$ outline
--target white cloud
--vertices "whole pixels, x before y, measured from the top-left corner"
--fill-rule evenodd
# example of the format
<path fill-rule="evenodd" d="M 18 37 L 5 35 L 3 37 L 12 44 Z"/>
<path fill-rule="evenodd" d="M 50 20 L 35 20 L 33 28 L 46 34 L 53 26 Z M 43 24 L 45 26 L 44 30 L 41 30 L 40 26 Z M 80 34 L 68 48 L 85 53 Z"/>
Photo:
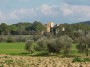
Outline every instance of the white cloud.
<path fill-rule="evenodd" d="M 35 9 L 20 9 L 12 11 L 9 15 L 10 18 L 15 19 L 19 19 L 23 17 L 32 17 L 36 15 L 35 11 L 33 10 Z"/>
<path fill-rule="evenodd" d="M 53 5 L 51 6 L 47 4 L 43 4 L 42 6 L 38 8 L 38 12 L 39 11 L 43 14 L 41 15 L 48 16 L 57 17 L 59 13 L 58 9 L 57 11 L 58 7 L 57 5 Z"/>
<path fill-rule="evenodd" d="M 35 12 L 33 8 L 31 9 L 20 9 L 19 12 L 20 13 L 23 15 L 33 15 L 31 16 L 35 15 Z"/>
<path fill-rule="evenodd" d="M 63 6 L 62 4 L 60 9 L 63 13 L 63 16 L 66 17 L 68 17 L 72 19 L 72 18 L 78 20 L 86 20 L 84 19 L 89 20 L 90 20 L 90 6 L 82 5 L 73 5 L 65 4 L 64 2 Z"/>
<path fill-rule="evenodd" d="M 62 4 L 64 5 L 61 5 L 60 9 L 63 13 L 64 17 L 65 16 L 69 15 L 73 13 L 73 10 L 70 8 L 72 7 L 67 4 Z"/>
<path fill-rule="evenodd" d="M 78 20 L 76 21 L 81 20 L 81 21 L 86 20 L 90 20 L 90 6 L 78 5 L 71 5 L 64 3 L 65 4 L 57 5 L 52 5 L 44 4 L 40 6 L 33 8 L 22 8 L 14 10 L 7 14 L 5 13 L 0 12 L 0 19 L 5 19 L 9 20 L 7 19 L 11 20 L 14 19 L 12 20 L 22 19 L 20 20 L 30 18 L 44 17 L 48 17 L 49 15 L 50 18 L 53 17 L 55 18 L 60 17 L 64 19 L 68 19 L 67 18 L 70 20 Z"/>
<path fill-rule="evenodd" d="M 34 8 L 27 8 L 29 9 L 23 8 L 15 10 L 13 10 L 10 14 L 9 12 L 9 16 L 11 19 L 15 19 L 26 18 L 31 18 L 41 16 L 51 16 L 55 17 L 58 16 L 59 12 L 56 10 L 54 10 L 58 7 L 54 5 L 52 6 L 50 6 L 46 4 L 43 4 L 42 6 Z"/>
<path fill-rule="evenodd" d="M 9 15 L 9 18 L 12 19 L 18 19 L 19 18 L 16 13 L 17 13 L 17 10 L 12 11 Z"/>
<path fill-rule="evenodd" d="M 41 11 L 42 13 L 46 15 L 51 14 L 52 14 L 52 7 L 47 5 L 48 4 L 44 4 L 43 6 L 42 4 Z"/>

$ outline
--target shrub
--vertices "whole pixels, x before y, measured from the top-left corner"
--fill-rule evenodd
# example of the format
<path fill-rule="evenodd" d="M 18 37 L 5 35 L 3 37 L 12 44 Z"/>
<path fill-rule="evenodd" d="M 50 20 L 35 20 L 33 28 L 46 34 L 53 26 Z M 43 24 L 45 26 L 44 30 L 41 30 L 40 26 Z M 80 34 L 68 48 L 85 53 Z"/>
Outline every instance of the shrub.
<path fill-rule="evenodd" d="M 50 38 L 54 37 L 52 36 L 54 35 L 49 32 L 45 32 L 47 33 L 44 33 L 44 37 L 45 36 L 50 39 Z"/>
<path fill-rule="evenodd" d="M 72 62 L 90 62 L 90 58 L 81 58 L 77 57 L 73 59 Z"/>
<path fill-rule="evenodd" d="M 70 51 L 71 46 L 73 41 L 69 36 L 65 35 L 63 37 L 62 35 L 59 39 L 60 43 L 62 46 L 62 50 L 64 51 L 64 55 L 68 55 Z"/>
<path fill-rule="evenodd" d="M 0 38 L 0 42 L 5 42 L 6 40 L 4 38 Z"/>
<path fill-rule="evenodd" d="M 34 35 L 33 38 L 34 41 L 36 41 L 41 38 L 40 37 L 39 35 Z"/>
<path fill-rule="evenodd" d="M 9 37 L 8 38 L 6 42 L 11 43 L 11 42 L 15 42 L 17 41 L 13 38 Z"/>
<path fill-rule="evenodd" d="M 90 58 L 84 58 L 85 61 L 90 62 Z"/>
<path fill-rule="evenodd" d="M 28 41 L 27 43 L 26 41 L 25 48 L 28 52 L 33 53 L 34 50 L 33 45 L 34 42 L 32 41 Z"/>
<path fill-rule="evenodd" d="M 48 56 L 50 54 L 46 51 L 41 51 L 37 53 L 36 56 Z"/>
<path fill-rule="evenodd" d="M 51 52 L 56 53 L 60 53 L 61 51 L 61 49 L 64 53 L 64 55 L 68 55 L 70 51 L 71 46 L 73 41 L 69 36 L 65 35 L 63 36 L 59 37 L 61 38 L 52 39 L 49 41 L 47 47 L 48 45 L 48 51 Z"/>
<path fill-rule="evenodd" d="M 46 51 L 47 49 L 47 45 L 48 39 L 43 37 L 44 38 L 38 39 L 37 44 L 35 47 L 35 50 L 40 51 Z"/>
<path fill-rule="evenodd" d="M 24 38 L 19 38 L 15 40 L 18 42 L 25 42 L 26 39 Z"/>
<path fill-rule="evenodd" d="M 72 62 L 83 62 L 85 61 L 81 58 L 77 57 L 73 59 Z"/>
<path fill-rule="evenodd" d="M 49 53 L 60 53 L 60 43 L 59 45 L 56 41 L 56 39 L 51 39 L 48 43 L 48 45 L 47 45 Z"/>
<path fill-rule="evenodd" d="M 80 43 L 75 47 L 77 48 L 79 53 L 82 53 L 85 49 L 85 44 L 81 43 Z"/>

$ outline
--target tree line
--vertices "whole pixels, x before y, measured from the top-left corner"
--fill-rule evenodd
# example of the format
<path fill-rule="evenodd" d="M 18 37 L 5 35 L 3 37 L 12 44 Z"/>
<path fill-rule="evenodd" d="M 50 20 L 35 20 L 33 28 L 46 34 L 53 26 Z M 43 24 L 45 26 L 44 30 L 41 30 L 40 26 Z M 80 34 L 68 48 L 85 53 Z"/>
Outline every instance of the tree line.
<path fill-rule="evenodd" d="M 8 35 L 12 34 L 10 35 L 20 35 L 21 34 L 26 35 L 33 34 L 31 35 L 35 34 L 38 35 L 36 34 L 41 34 L 42 30 L 44 32 L 46 29 L 45 25 L 40 22 L 36 21 L 32 22 L 34 23 L 26 22 L 20 22 L 16 24 L 13 24 L 9 25 L 5 23 L 1 23 L 0 26 L 0 35 L 3 34 Z M 62 24 L 58 26 L 56 26 L 53 28 L 52 28 L 50 33 L 54 34 L 55 35 L 56 34 L 56 30 L 59 29 L 59 30 L 58 34 L 62 34 L 60 33 L 62 28 L 64 27 L 65 28 L 65 32 L 68 34 L 70 33 L 74 33 L 74 32 L 79 30 L 88 31 L 90 30 L 90 25 L 82 24 L 70 24 L 64 23 L 66 24 Z M 46 32 L 45 31 L 45 33 L 46 33 Z"/>
<path fill-rule="evenodd" d="M 28 22 L 20 22 L 16 24 L 8 25 L 5 23 L 1 23 L 0 26 L 0 34 L 4 34 L 9 35 L 9 34 L 14 35 L 20 35 L 21 34 L 25 35 L 32 34 L 29 32 L 34 31 L 40 31 L 44 30 L 44 27 L 42 23 L 40 22 L 35 21 L 35 22 L 32 23 Z"/>

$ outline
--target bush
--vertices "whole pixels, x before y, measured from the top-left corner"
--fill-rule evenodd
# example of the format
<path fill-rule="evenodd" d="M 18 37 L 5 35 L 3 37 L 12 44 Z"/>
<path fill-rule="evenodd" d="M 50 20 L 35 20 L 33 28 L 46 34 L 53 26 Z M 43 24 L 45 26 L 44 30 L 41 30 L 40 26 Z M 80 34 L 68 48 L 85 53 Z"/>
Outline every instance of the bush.
<path fill-rule="evenodd" d="M 62 50 L 64 53 L 64 55 L 68 55 L 69 52 L 71 47 L 72 41 L 72 40 L 69 36 L 65 35 L 66 36 L 61 36 L 60 38 L 56 38 L 52 39 L 54 38 L 50 39 L 50 40 L 45 37 L 43 37 L 37 40 L 37 44 L 33 44 L 33 43 L 34 42 L 30 41 L 26 43 L 26 48 L 25 49 L 30 52 L 32 53 L 34 50 L 37 51 L 45 51 L 51 53 L 55 53 L 59 54 Z"/>
<path fill-rule="evenodd" d="M 36 41 L 41 38 L 40 37 L 39 35 L 34 35 L 33 38 L 34 41 Z"/>
<path fill-rule="evenodd" d="M 75 47 L 77 48 L 79 53 L 80 53 L 84 52 L 85 48 L 85 44 L 81 43 L 80 43 Z"/>
<path fill-rule="evenodd" d="M 28 52 L 33 53 L 34 49 L 33 44 L 35 42 L 31 41 L 28 41 L 27 43 L 26 41 L 25 48 Z"/>
<path fill-rule="evenodd" d="M 68 55 L 70 51 L 71 46 L 73 41 L 69 36 L 65 35 L 63 36 L 59 37 L 61 38 L 52 39 L 49 41 L 47 47 L 48 45 L 48 50 L 51 54 L 51 52 L 56 53 L 60 53 L 62 50 L 64 53 L 64 55 Z"/>
<path fill-rule="evenodd" d="M 56 39 L 51 39 L 48 43 L 48 45 L 47 45 L 49 53 L 60 53 L 60 43 L 59 45 L 56 41 Z"/>
<path fill-rule="evenodd" d="M 72 62 L 90 62 L 90 58 L 81 58 L 77 57 L 73 59 Z"/>
<path fill-rule="evenodd" d="M 83 59 L 87 62 L 90 62 L 90 58 L 85 58 Z"/>
<path fill-rule="evenodd" d="M 37 44 L 35 47 L 35 50 L 40 51 L 46 51 L 47 49 L 47 45 L 48 39 L 43 37 L 44 38 L 38 39 Z"/>
<path fill-rule="evenodd" d="M 78 57 L 74 58 L 72 62 L 83 62 L 85 61 L 81 58 Z"/>
<path fill-rule="evenodd" d="M 63 37 L 62 35 L 59 39 L 61 46 L 62 44 L 62 49 L 64 53 L 64 55 L 68 55 L 70 51 L 71 46 L 73 41 L 69 36 L 65 35 Z"/>
<path fill-rule="evenodd" d="M 37 53 L 36 56 L 48 56 L 50 54 L 46 51 L 41 51 Z"/>
<path fill-rule="evenodd" d="M 7 39 L 1 38 L 0 37 L 0 42 L 5 42 L 6 40 Z"/>
<path fill-rule="evenodd" d="M 24 38 L 19 38 L 15 40 L 18 42 L 25 42 L 26 39 Z"/>
<path fill-rule="evenodd" d="M 11 42 L 15 42 L 17 41 L 13 38 L 9 37 L 6 42 L 11 43 Z"/>

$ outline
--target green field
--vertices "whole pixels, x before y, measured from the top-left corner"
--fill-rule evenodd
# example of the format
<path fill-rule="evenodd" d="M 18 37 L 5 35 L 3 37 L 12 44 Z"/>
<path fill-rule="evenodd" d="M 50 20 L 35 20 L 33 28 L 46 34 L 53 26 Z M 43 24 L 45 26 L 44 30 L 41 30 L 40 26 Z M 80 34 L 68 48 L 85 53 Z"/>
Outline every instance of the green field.
<path fill-rule="evenodd" d="M 24 52 L 25 52 L 24 46 L 25 48 L 25 43 L 0 43 L 0 54 L 20 54 Z"/>
<path fill-rule="evenodd" d="M 4 54 L 13 55 L 23 55 L 24 54 L 25 55 L 27 53 L 25 49 L 25 43 L 24 42 L 20 43 L 21 42 L 18 42 L 14 43 L 0 43 L 0 54 Z M 81 55 L 80 52 L 79 54 L 76 48 L 76 44 L 72 44 L 71 50 L 70 53 L 72 55 Z M 84 53 L 81 54 L 84 55 Z"/>
<path fill-rule="evenodd" d="M 0 43 L 0 54 L 6 54 L 15 55 L 19 55 L 26 52 L 25 49 L 25 43 L 21 43 L 18 42 L 14 43 Z M 75 46 L 77 45 L 73 44 L 72 47 L 71 51 L 72 49 L 71 53 L 75 53 L 73 54 L 77 53 Z"/>

